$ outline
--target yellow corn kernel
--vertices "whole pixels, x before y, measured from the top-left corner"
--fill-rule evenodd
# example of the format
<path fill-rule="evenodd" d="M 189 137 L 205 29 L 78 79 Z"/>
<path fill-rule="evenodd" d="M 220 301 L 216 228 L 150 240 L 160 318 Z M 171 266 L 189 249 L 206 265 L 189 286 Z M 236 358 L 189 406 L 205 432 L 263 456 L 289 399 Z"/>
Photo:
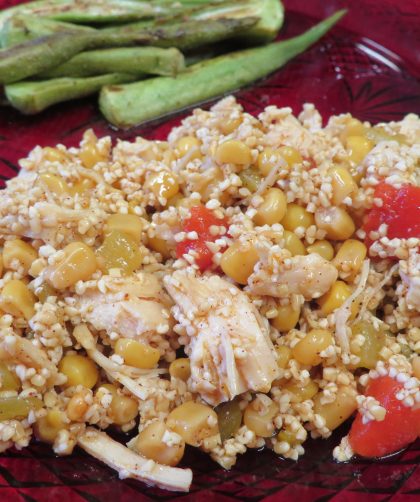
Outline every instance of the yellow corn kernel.
<path fill-rule="evenodd" d="M 22 268 L 23 266 L 24 273 L 27 274 L 33 262 L 38 256 L 37 251 L 28 243 L 20 239 L 14 239 L 5 241 L 3 251 L 3 263 L 5 268 L 10 270 L 14 270 L 13 262 L 17 261 Z"/>
<path fill-rule="evenodd" d="M 199 159 L 203 158 L 200 150 L 201 144 L 197 138 L 193 136 L 187 136 L 180 139 L 177 144 L 176 148 L 176 152 L 177 158 L 181 158 L 189 154 L 189 160 Z"/>
<path fill-rule="evenodd" d="M 294 432 L 287 430 L 281 430 L 277 435 L 277 440 L 279 441 L 288 443 L 292 447 L 302 443 L 302 441 L 300 441 L 296 438 L 296 434 Z"/>
<path fill-rule="evenodd" d="M 337 206 L 338 206 L 343 202 L 345 198 L 351 196 L 355 194 L 357 190 L 357 185 L 349 171 L 345 167 L 339 166 L 335 166 L 329 170 L 329 176 L 331 176 L 332 192 L 332 203 Z"/>
<path fill-rule="evenodd" d="M 20 380 L 15 373 L 9 370 L 5 362 L 0 361 L 0 391 L 19 391 L 21 387 L 21 383 Z"/>
<path fill-rule="evenodd" d="M 367 129 L 365 135 L 368 139 L 372 141 L 376 144 L 382 141 L 395 141 L 401 144 L 407 144 L 407 137 L 403 134 L 390 134 L 385 131 L 382 127 L 378 126 L 374 126 L 374 127 Z"/>
<path fill-rule="evenodd" d="M 298 238 L 296 234 L 290 231 L 285 230 L 283 234 L 284 244 L 284 248 L 288 250 L 293 256 L 300 255 L 305 255 L 306 251 L 305 247 L 301 240 Z"/>
<path fill-rule="evenodd" d="M 348 120 L 344 129 L 340 136 L 343 143 L 345 143 L 348 137 L 351 136 L 364 136 L 366 131 L 366 127 L 362 124 L 362 122 L 357 119 L 352 117 Z"/>
<path fill-rule="evenodd" d="M 351 287 L 342 281 L 336 281 L 332 286 L 329 291 L 316 300 L 320 308 L 321 312 L 325 317 L 340 307 L 350 295 L 351 295 L 352 291 Z M 351 308 L 353 315 L 355 315 L 357 308 L 357 304 L 353 304 Z"/>
<path fill-rule="evenodd" d="M 302 383 L 296 382 L 289 382 L 282 387 L 285 391 L 286 390 L 292 394 L 291 401 L 297 403 L 305 401 L 313 398 L 317 394 L 319 387 L 317 383 L 312 380 L 308 380 L 310 381 L 305 385 L 300 384 Z"/>
<path fill-rule="evenodd" d="M 43 157 L 44 159 L 49 161 L 50 162 L 57 162 L 64 163 L 68 158 L 65 152 L 62 151 L 56 148 L 49 147 L 45 147 L 43 150 Z"/>
<path fill-rule="evenodd" d="M 361 163 L 366 156 L 372 149 L 375 144 L 364 136 L 355 135 L 353 136 L 348 136 L 346 140 L 346 147 L 349 152 L 349 159 L 357 165 Z"/>
<path fill-rule="evenodd" d="M 213 409 L 206 405 L 198 403 L 192 401 L 188 401 L 172 410 L 167 419 L 167 426 L 182 437 L 186 443 L 192 446 L 199 446 L 203 440 L 219 434 L 217 414 Z"/>
<path fill-rule="evenodd" d="M 172 198 L 171 199 L 168 204 L 169 205 L 173 205 L 178 208 L 182 207 L 188 209 L 189 209 L 200 204 L 199 200 L 195 198 L 184 197 L 181 193 L 178 193 L 177 195 Z"/>
<path fill-rule="evenodd" d="M 16 317 L 23 317 L 27 320 L 31 319 L 35 313 L 35 309 L 34 306 L 36 301 L 36 297 L 23 281 L 19 280 L 11 280 L 4 286 L 1 292 L 0 303 L 0 307 L 3 311 Z"/>
<path fill-rule="evenodd" d="M 127 365 L 142 369 L 150 369 L 154 368 L 159 360 L 160 356 L 159 350 L 154 348 L 149 345 L 144 344 L 132 339 L 124 338 L 119 338 L 116 343 L 114 350 L 116 354 L 120 355 L 124 360 Z"/>
<path fill-rule="evenodd" d="M 136 418 L 138 414 L 138 402 L 134 399 L 130 397 L 125 395 L 115 394 L 113 396 L 111 404 L 109 408 L 109 414 L 111 418 L 116 425 L 122 425 L 126 424 L 130 422 Z"/>
<path fill-rule="evenodd" d="M 278 345 L 277 347 L 276 345 L 277 360 L 277 364 L 279 368 L 284 369 L 286 368 L 292 356 L 292 352 L 290 348 L 282 345 Z"/>
<path fill-rule="evenodd" d="M 259 258 L 258 253 L 250 241 L 245 244 L 239 242 L 235 242 L 224 252 L 221 258 L 220 265 L 224 273 L 229 277 L 233 279 L 240 284 L 246 285 L 248 278 L 252 273 L 255 265 L 258 261 Z"/>
<path fill-rule="evenodd" d="M 106 224 L 107 225 L 107 229 L 106 233 L 108 233 L 115 230 L 127 234 L 133 238 L 136 242 L 140 242 L 141 238 L 141 234 L 143 229 L 143 223 L 142 219 L 138 216 L 134 214 L 114 214 L 109 217 Z"/>
<path fill-rule="evenodd" d="M 300 309 L 297 310 L 293 308 L 292 303 L 284 306 L 280 305 L 277 308 L 277 316 L 273 318 L 271 322 L 275 328 L 282 332 L 287 332 L 294 328 L 297 324 L 299 320 L 300 314 Z"/>
<path fill-rule="evenodd" d="M 274 432 L 274 428 L 273 419 L 279 411 L 278 407 L 273 401 L 268 405 L 263 413 L 259 408 L 260 404 L 255 400 L 249 404 L 245 410 L 243 418 L 244 424 L 258 436 L 263 437 L 271 437 Z"/>
<path fill-rule="evenodd" d="M 171 256 L 171 250 L 167 240 L 157 237 L 149 237 L 148 240 L 148 244 L 149 248 L 156 252 L 161 254 L 164 259 L 169 259 Z"/>
<path fill-rule="evenodd" d="M 273 168 L 279 166 L 280 168 L 282 164 L 282 160 L 285 161 L 281 156 L 278 150 L 270 148 L 266 148 L 258 155 L 257 162 L 257 166 L 260 172 L 263 176 L 267 176 Z"/>
<path fill-rule="evenodd" d="M 117 391 L 118 391 L 117 387 L 113 384 L 109 383 L 101 383 L 97 390 L 98 393 L 100 389 L 103 388 L 107 389 L 112 395 L 113 396 L 117 395 Z"/>
<path fill-rule="evenodd" d="M 70 194 L 74 195 L 78 194 L 81 195 L 85 192 L 92 189 L 96 186 L 95 182 L 92 179 L 88 178 L 83 178 L 83 179 L 74 184 L 70 189 Z"/>
<path fill-rule="evenodd" d="M 93 273 L 97 270 L 97 263 L 94 251 L 88 246 L 82 242 L 74 242 L 67 245 L 64 249 L 64 258 L 59 262 L 48 268 L 46 275 L 48 281 L 54 288 L 59 290 L 67 288 L 75 284 L 80 280 L 84 281 L 90 278 Z"/>
<path fill-rule="evenodd" d="M 338 251 L 333 261 L 333 263 L 339 271 L 345 273 L 346 276 L 353 277 L 359 272 L 367 253 L 367 249 L 364 243 L 360 241 L 351 239 L 345 241 Z"/>
<path fill-rule="evenodd" d="M 62 177 L 52 174 L 44 173 L 46 174 L 39 175 L 38 179 L 38 183 L 42 185 L 48 191 L 57 195 L 67 195 L 71 192 L 67 183 Z"/>
<path fill-rule="evenodd" d="M 79 157 L 84 167 L 88 168 L 92 168 L 94 166 L 98 163 L 106 160 L 106 157 L 102 154 L 100 152 L 97 147 L 96 143 L 90 142 L 86 142 L 81 148 L 79 152 Z"/>
<path fill-rule="evenodd" d="M 143 260 L 143 254 L 137 242 L 128 234 L 115 230 L 111 230 L 106 236 L 102 245 L 97 250 L 98 261 L 102 269 L 109 271 L 110 269 L 117 268 L 121 270 L 124 274 L 129 274 L 139 268 Z"/>
<path fill-rule="evenodd" d="M 411 360 L 413 370 L 413 374 L 416 378 L 420 379 L 420 355 L 419 357 L 418 355 L 413 357 L 412 362 Z"/>
<path fill-rule="evenodd" d="M 84 390 L 72 396 L 67 405 L 66 411 L 68 418 L 72 421 L 83 421 L 83 418 L 86 412 L 89 408 L 89 404 L 86 402 L 86 398 L 89 394 L 87 390 Z"/>
<path fill-rule="evenodd" d="M 220 131 L 221 131 L 223 135 L 228 135 L 230 134 L 239 127 L 242 121 L 242 117 L 238 117 L 236 118 L 229 118 L 226 120 L 222 120 L 219 125 Z"/>
<path fill-rule="evenodd" d="M 252 156 L 250 148 L 244 143 L 240 141 L 234 140 L 229 140 L 224 142 L 217 147 L 215 155 L 215 159 L 218 164 L 228 163 L 241 165 L 245 166 L 251 164 L 252 160 Z"/>
<path fill-rule="evenodd" d="M 252 168 L 242 170 L 239 174 L 239 176 L 242 182 L 242 186 L 247 189 L 252 193 L 257 191 L 262 180 L 261 176 L 256 170 Z"/>
<path fill-rule="evenodd" d="M 39 259 L 34 260 L 31 265 L 28 271 L 28 275 L 35 278 L 39 276 L 46 267 L 45 260 L 41 258 L 37 258 Z"/>
<path fill-rule="evenodd" d="M 315 253 L 319 254 L 320 256 L 329 261 L 333 260 L 334 254 L 334 249 L 330 242 L 326 240 L 318 240 L 320 241 L 316 241 L 311 245 L 307 247 L 307 252 L 308 254 Z"/>
<path fill-rule="evenodd" d="M 321 403 L 322 393 L 317 394 L 313 399 L 314 403 L 314 413 L 319 415 L 324 418 L 326 427 L 330 430 L 334 430 L 352 415 L 357 408 L 357 403 L 354 390 L 348 387 L 343 386 L 338 388 L 335 401 L 331 403 L 323 404 Z"/>
<path fill-rule="evenodd" d="M 169 373 L 171 377 L 181 379 L 179 380 L 187 381 L 191 375 L 191 371 L 189 358 L 178 358 L 171 363 L 169 367 Z"/>
<path fill-rule="evenodd" d="M 40 287 L 36 289 L 36 295 L 41 303 L 45 303 L 46 300 L 51 296 L 57 296 L 57 291 L 48 284 L 49 283 L 43 282 Z"/>
<path fill-rule="evenodd" d="M 303 159 L 301 155 L 298 150 L 293 147 L 287 146 L 281 146 L 278 150 L 278 151 L 281 156 L 287 163 L 289 167 L 292 167 L 293 165 L 302 163 Z"/>
<path fill-rule="evenodd" d="M 312 329 L 309 333 L 293 347 L 292 352 L 294 358 L 303 365 L 317 366 L 322 360 L 319 354 L 329 346 L 333 344 L 333 338 L 330 331 L 322 329 Z"/>
<path fill-rule="evenodd" d="M 160 464 L 172 466 L 175 466 L 179 463 L 183 456 L 185 448 L 185 443 L 182 439 L 180 443 L 168 446 L 163 440 L 164 435 L 169 431 L 166 425 L 160 421 L 153 422 L 142 430 L 137 437 L 134 443 L 134 449 L 139 453 L 145 457 L 153 460 Z"/>
<path fill-rule="evenodd" d="M 44 442 L 52 444 L 57 436 L 59 431 L 66 428 L 66 424 L 64 420 L 63 414 L 60 410 L 54 409 L 48 411 L 46 416 L 37 419 L 37 421 L 34 427 L 35 434 L 38 439 Z"/>
<path fill-rule="evenodd" d="M 286 213 L 287 202 L 284 194 L 279 188 L 270 188 L 265 194 L 263 198 L 264 200 L 262 204 L 257 208 L 257 212 L 255 215 L 254 220 L 256 224 L 261 226 L 266 224 L 268 225 L 272 225 L 281 221 Z"/>
<path fill-rule="evenodd" d="M 94 361 L 85 356 L 77 354 L 65 355 L 61 360 L 58 367 L 60 372 L 64 374 L 67 378 L 65 385 L 67 387 L 82 385 L 87 388 L 93 388 L 98 379 L 99 373 Z"/>
<path fill-rule="evenodd" d="M 145 183 L 145 187 L 151 190 L 155 196 L 159 199 L 163 198 L 167 200 L 175 196 L 179 191 L 179 184 L 174 174 L 167 171 L 158 171 L 160 172 L 155 172 L 149 175 Z"/>
<path fill-rule="evenodd" d="M 287 205 L 287 209 L 284 217 L 281 222 L 281 223 L 286 230 L 293 231 L 299 227 L 304 227 L 305 229 L 314 224 L 314 215 L 302 207 L 295 203 L 291 203 Z"/>
<path fill-rule="evenodd" d="M 318 210 L 315 214 L 315 221 L 318 228 L 326 231 L 326 237 L 333 240 L 345 240 L 350 238 L 355 231 L 356 227 L 350 215 L 341 207 L 331 207 L 329 208 L 323 208 Z"/>
<path fill-rule="evenodd" d="M 386 342 L 386 336 L 383 330 L 379 329 L 375 329 L 372 323 L 365 321 L 359 321 L 352 325 L 351 329 L 352 333 L 350 344 L 350 349 L 360 360 L 356 367 L 360 368 L 373 369 L 375 368 L 377 363 L 381 358 L 380 353 Z M 357 335 L 362 335 L 364 338 L 362 345 L 356 344 L 357 350 L 355 350 L 355 344 L 352 342 Z"/>

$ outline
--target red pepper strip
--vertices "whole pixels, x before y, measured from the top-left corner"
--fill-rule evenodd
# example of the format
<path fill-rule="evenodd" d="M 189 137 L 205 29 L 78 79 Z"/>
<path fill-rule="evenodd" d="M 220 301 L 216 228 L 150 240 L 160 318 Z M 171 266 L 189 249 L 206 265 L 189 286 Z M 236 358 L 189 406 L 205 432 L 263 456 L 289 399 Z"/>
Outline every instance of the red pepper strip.
<path fill-rule="evenodd" d="M 387 375 L 370 381 L 366 390 L 366 395 L 373 396 L 386 410 L 385 420 L 381 421 L 374 420 L 364 424 L 360 412 L 356 417 L 352 425 L 349 435 L 349 442 L 354 452 L 364 457 L 381 457 L 395 452 L 407 446 L 420 435 L 420 408 L 415 409 L 406 406 L 396 398 L 396 394 L 403 388 L 403 385 Z"/>
<path fill-rule="evenodd" d="M 369 212 L 365 221 L 363 228 L 367 234 L 365 242 L 368 247 L 373 243 L 369 236 L 369 231 L 377 231 L 382 223 L 388 224 L 387 237 L 391 239 L 396 238 L 406 238 L 415 237 L 420 238 L 420 188 L 412 185 L 404 185 L 398 189 L 383 182 L 376 187 L 374 197 L 380 199 L 384 202 L 381 207 L 374 206 Z"/>
<path fill-rule="evenodd" d="M 228 227 L 227 219 L 220 219 L 215 216 L 212 211 L 202 205 L 192 206 L 190 217 L 184 221 L 183 227 L 183 231 L 188 233 L 194 231 L 198 233 L 198 239 L 194 240 L 187 239 L 177 244 L 176 252 L 178 259 L 191 250 L 195 251 L 197 254 L 195 261 L 202 272 L 211 267 L 212 263 L 213 254 L 205 243 L 208 242 L 214 242 L 220 236 L 210 234 L 210 227 L 214 225 Z"/>

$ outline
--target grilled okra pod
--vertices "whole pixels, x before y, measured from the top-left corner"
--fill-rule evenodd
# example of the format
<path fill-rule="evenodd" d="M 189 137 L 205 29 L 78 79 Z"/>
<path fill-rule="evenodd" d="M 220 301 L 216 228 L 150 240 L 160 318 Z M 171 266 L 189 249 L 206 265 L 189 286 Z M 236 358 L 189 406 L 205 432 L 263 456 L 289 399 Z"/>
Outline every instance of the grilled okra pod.
<path fill-rule="evenodd" d="M 109 122 L 120 128 L 128 128 L 143 122 L 235 90 L 271 73 L 305 50 L 317 41 L 345 14 L 346 10 L 341 10 L 313 27 L 299 36 L 288 40 L 274 43 L 261 47 L 240 51 L 226 55 L 191 66 L 188 70 L 175 78 L 160 77 L 121 86 L 108 86 L 102 89 L 99 102 L 101 110 Z"/>

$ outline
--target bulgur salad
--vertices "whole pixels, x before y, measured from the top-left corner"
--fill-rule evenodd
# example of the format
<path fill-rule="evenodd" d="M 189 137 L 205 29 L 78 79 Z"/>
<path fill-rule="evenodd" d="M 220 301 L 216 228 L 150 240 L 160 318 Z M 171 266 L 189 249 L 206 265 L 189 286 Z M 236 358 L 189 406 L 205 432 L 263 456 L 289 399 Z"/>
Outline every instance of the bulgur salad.
<path fill-rule="evenodd" d="M 401 121 L 370 126 L 346 114 L 331 117 L 325 127 L 315 106 L 306 104 L 297 118 L 290 108 L 267 107 L 257 118 L 245 113 L 233 97 L 224 98 L 208 111 L 197 109 L 169 134 L 167 141 L 149 141 L 139 137 L 132 142 L 98 138 L 89 129 L 78 147 L 36 147 L 20 162 L 21 170 L 0 194 L 1 273 L 0 286 L 0 450 L 26 447 L 33 437 L 50 444 L 57 455 L 69 455 L 77 445 L 118 471 L 121 478 L 130 477 L 171 490 L 188 491 L 192 476 L 191 469 L 178 467 L 187 445 L 202 449 L 227 470 L 249 448 L 270 447 L 274 454 L 297 461 L 308 437 L 325 438 L 350 417 L 355 417 L 349 433 L 332 452 L 337 461 L 348 461 L 354 454 L 378 458 L 400 450 L 420 435 L 420 189 L 419 184 L 420 120 L 411 113 Z M 131 434 L 126 446 L 107 434 L 116 429 Z"/>

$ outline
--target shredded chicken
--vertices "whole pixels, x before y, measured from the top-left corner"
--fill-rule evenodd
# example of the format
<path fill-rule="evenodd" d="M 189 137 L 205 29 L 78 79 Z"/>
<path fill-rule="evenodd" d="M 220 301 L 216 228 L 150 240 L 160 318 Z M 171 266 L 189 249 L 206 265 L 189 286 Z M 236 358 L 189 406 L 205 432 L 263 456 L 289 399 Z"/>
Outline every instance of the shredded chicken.
<path fill-rule="evenodd" d="M 237 395 L 249 390 L 265 392 L 270 388 L 272 382 L 278 375 L 278 368 L 272 343 L 269 338 L 267 326 L 256 309 L 243 292 L 228 282 L 215 275 L 199 278 L 182 271 L 177 271 L 171 276 L 166 276 L 164 280 L 167 289 L 177 305 L 173 310 L 175 318 L 187 325 L 188 340 L 185 349 L 190 358 L 191 370 L 191 385 L 193 390 L 209 403 L 213 405 L 232 399 Z"/>
<path fill-rule="evenodd" d="M 161 488 L 173 491 L 181 491 L 185 492 L 189 490 L 192 479 L 192 471 L 188 469 L 175 468 L 159 464 L 136 453 L 119 443 L 110 438 L 106 433 L 99 431 L 89 426 L 84 433 L 78 439 L 78 443 L 87 453 L 100 460 L 118 472 L 120 479 L 133 478 L 141 481 L 149 485 L 157 486 Z"/>
<path fill-rule="evenodd" d="M 267 295 L 275 297 L 288 297 L 294 294 L 299 294 L 304 296 L 305 300 L 310 300 L 321 296 L 328 291 L 337 278 L 338 274 L 336 268 L 329 262 L 316 253 L 278 260 L 276 254 L 272 253 L 265 259 L 261 260 L 256 267 L 256 271 L 249 277 L 248 282 L 251 293 L 259 295 Z"/>
<path fill-rule="evenodd" d="M 75 296 L 76 300 L 75 308 L 79 310 L 82 320 L 89 323 L 97 330 L 105 330 L 108 334 L 115 332 L 125 338 L 135 338 L 163 350 L 169 347 L 169 343 L 165 341 L 167 331 L 169 331 L 169 300 L 155 275 L 144 273 L 139 273 L 130 277 L 116 278 L 105 275 L 94 289 L 88 289 L 83 295 Z"/>

